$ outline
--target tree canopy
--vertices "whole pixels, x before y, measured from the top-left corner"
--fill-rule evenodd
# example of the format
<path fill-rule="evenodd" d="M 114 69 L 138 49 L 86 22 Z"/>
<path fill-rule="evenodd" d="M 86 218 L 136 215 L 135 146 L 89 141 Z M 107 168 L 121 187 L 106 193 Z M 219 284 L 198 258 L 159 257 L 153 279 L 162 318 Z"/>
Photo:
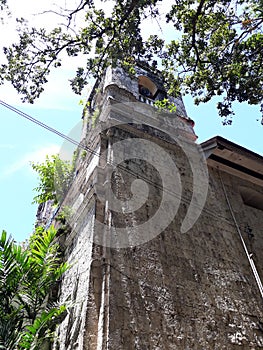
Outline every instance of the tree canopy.
<path fill-rule="evenodd" d="M 26 101 L 32 102 L 41 94 L 52 68 L 62 67 L 65 56 L 85 56 L 85 64 L 76 68 L 76 75 L 70 81 L 72 88 L 79 95 L 91 77 L 98 78 L 109 64 L 114 65 L 119 64 L 132 74 L 135 61 L 146 61 L 153 68 L 162 71 L 170 95 L 191 94 L 195 99 L 196 104 L 209 101 L 212 97 L 218 95 L 221 100 L 218 104 L 219 115 L 223 117 L 224 123 L 231 123 L 232 105 L 235 101 L 259 105 L 263 113 L 262 95 L 263 87 L 263 35 L 262 31 L 263 15 L 263 0 L 235 0 L 231 1 L 221 0 L 173 0 L 125 0 L 103 1 L 81 0 L 78 6 L 71 8 L 57 9 L 57 14 L 60 21 L 64 20 L 63 24 L 49 31 L 44 28 L 31 27 L 24 19 L 19 20 L 20 25 L 19 42 L 3 49 L 8 61 L 1 65 L 0 74 L 2 81 L 9 80 Z"/>

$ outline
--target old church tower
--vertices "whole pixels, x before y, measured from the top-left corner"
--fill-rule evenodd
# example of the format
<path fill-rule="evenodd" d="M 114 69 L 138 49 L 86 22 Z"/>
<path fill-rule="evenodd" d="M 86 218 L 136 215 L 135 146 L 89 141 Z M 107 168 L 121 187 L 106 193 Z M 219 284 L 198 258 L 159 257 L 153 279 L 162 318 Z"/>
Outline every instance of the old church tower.
<path fill-rule="evenodd" d="M 263 291 L 261 281 L 263 277 L 263 157 L 220 137 L 214 137 L 201 145 L 197 144 L 193 121 L 188 117 L 181 98 L 174 99 L 167 96 L 161 77 L 138 65 L 135 76 L 131 77 L 120 68 L 108 68 L 103 78 L 91 93 L 87 109 L 83 116 L 83 132 L 74 181 L 61 206 L 71 209 L 68 232 L 60 237 L 64 252 L 64 256 L 71 266 L 62 279 L 59 294 L 60 302 L 68 304 L 68 312 L 58 329 L 58 337 L 54 348 L 60 350 L 129 350 L 258 349 L 263 348 Z M 157 108 L 155 102 L 164 99 L 165 103 Z"/>

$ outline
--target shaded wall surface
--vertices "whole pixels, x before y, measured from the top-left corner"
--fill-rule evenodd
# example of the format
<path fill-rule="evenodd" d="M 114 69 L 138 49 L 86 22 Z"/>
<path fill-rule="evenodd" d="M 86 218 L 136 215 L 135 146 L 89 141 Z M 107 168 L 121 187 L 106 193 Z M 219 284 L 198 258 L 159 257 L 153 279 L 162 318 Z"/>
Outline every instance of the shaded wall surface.
<path fill-rule="evenodd" d="M 193 172 L 184 151 L 180 145 L 152 127 L 145 128 L 142 124 L 136 123 L 101 131 L 97 126 L 90 128 L 90 122 L 86 120 L 83 140 L 95 153 L 89 152 L 78 160 L 77 175 L 63 205 L 75 209 L 69 221 L 71 230 L 62 240 L 65 258 L 72 266 L 64 275 L 60 289 L 60 301 L 68 304 L 68 314 L 59 327 L 55 349 L 106 350 L 135 350 L 249 349 L 263 349 L 263 321 L 262 298 L 239 235 L 239 230 L 261 278 L 263 278 L 263 230 L 262 210 L 244 204 L 240 189 L 248 188 L 263 196 L 263 188 L 260 183 L 246 180 L 230 171 L 226 172 L 215 165 L 209 167 L 209 186 L 205 205 L 198 219 L 187 233 L 181 233 L 181 226 L 192 198 L 193 184 Z M 96 244 L 96 235 L 104 236 L 100 225 L 125 228 L 128 233 L 134 233 L 136 225 L 145 222 L 155 214 L 162 200 L 162 179 L 152 165 L 141 159 L 134 159 L 128 162 L 129 172 L 118 169 L 109 178 L 107 168 L 107 161 L 116 159 L 116 154 L 111 150 L 117 141 L 136 138 L 144 138 L 162 147 L 176 164 L 179 171 L 182 187 L 179 209 L 171 223 L 158 235 L 145 243 L 124 248 L 116 248 Z M 147 179 L 149 192 L 147 202 L 133 213 L 111 211 L 107 209 L 106 193 L 101 185 L 109 181 L 117 197 L 123 200 L 131 198 L 131 185 L 135 178 Z M 120 88 L 113 86 L 104 91 L 100 103 L 105 107 L 99 119 L 103 122 L 113 117 L 112 110 L 108 97 L 130 101 L 132 97 Z M 182 119 L 178 116 L 170 124 L 178 123 L 178 135 L 191 139 L 191 128 L 184 128 Z M 124 148 L 121 152 L 129 152 Z"/>
<path fill-rule="evenodd" d="M 185 158 L 178 146 L 169 147 L 169 152 L 176 160 L 181 172 L 184 190 L 182 203 L 172 223 L 157 237 L 139 246 L 119 249 L 98 246 L 92 242 L 97 220 L 101 221 L 105 220 L 105 207 L 93 193 L 88 201 L 88 209 L 84 210 L 83 217 L 78 214 L 71 224 L 76 226 L 71 239 L 67 238 L 66 260 L 74 266 L 66 273 L 61 286 L 61 300 L 72 303 L 69 314 L 60 327 L 60 349 L 236 349 L 257 349 L 263 347 L 262 316 L 262 300 L 223 191 L 222 179 L 237 222 L 249 251 L 253 256 L 258 272 L 262 277 L 262 248 L 263 244 L 262 231 L 262 211 L 244 204 L 240 192 L 240 187 L 252 188 L 258 192 L 263 193 L 260 186 L 210 167 L 209 190 L 205 207 L 192 229 L 182 235 L 180 228 L 191 197 L 192 179 L 188 172 Z M 151 186 L 148 203 L 135 214 L 123 217 L 122 213 L 115 213 L 112 217 L 115 226 L 119 227 L 144 221 L 153 215 L 161 200 L 159 187 Z M 146 163 L 136 160 L 130 166 L 134 171 L 147 177 L 156 184 L 160 179 Z M 128 179 L 124 187 L 118 186 L 118 191 L 124 196 L 129 194 Z M 81 193 L 85 193 L 90 186 L 83 175 L 85 185 L 80 183 Z M 71 197 L 79 201 L 79 192 L 75 187 Z M 118 131 L 116 138 L 127 136 L 127 132 Z M 253 237 L 245 232 L 247 224 L 252 229 Z M 84 174 L 89 170 L 83 165 Z M 113 186 L 117 186 L 116 177 Z M 111 136 L 113 143 L 115 136 Z"/>

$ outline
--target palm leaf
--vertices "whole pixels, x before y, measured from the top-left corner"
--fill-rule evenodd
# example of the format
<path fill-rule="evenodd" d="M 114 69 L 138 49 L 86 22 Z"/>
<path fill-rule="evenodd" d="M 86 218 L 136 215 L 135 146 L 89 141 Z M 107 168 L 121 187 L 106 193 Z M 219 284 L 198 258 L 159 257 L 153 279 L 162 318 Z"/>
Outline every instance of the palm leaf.
<path fill-rule="evenodd" d="M 30 239 L 29 245 L 25 249 L 18 245 L 3 231 L 0 237 L 0 349 L 6 349 L 10 350 L 25 349 L 36 350 L 41 348 L 41 341 L 46 337 L 51 335 L 59 318 L 65 309 L 64 305 L 59 307 L 50 301 L 50 291 L 64 273 L 68 268 L 67 264 L 61 263 L 59 251 L 59 247 L 56 243 L 56 231 L 52 226 L 47 232 L 42 229 L 37 230 Z"/>

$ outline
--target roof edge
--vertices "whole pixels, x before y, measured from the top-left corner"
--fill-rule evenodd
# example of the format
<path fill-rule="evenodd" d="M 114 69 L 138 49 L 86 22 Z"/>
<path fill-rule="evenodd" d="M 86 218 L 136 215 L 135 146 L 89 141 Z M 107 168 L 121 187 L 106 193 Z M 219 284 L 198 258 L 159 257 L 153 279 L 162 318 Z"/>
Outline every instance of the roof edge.
<path fill-rule="evenodd" d="M 203 150 L 208 152 L 212 152 L 212 150 L 216 148 L 221 149 L 227 149 L 252 159 L 263 163 L 263 156 L 233 142 L 226 139 L 221 136 L 216 136 L 212 138 L 205 141 L 200 144 Z"/>

